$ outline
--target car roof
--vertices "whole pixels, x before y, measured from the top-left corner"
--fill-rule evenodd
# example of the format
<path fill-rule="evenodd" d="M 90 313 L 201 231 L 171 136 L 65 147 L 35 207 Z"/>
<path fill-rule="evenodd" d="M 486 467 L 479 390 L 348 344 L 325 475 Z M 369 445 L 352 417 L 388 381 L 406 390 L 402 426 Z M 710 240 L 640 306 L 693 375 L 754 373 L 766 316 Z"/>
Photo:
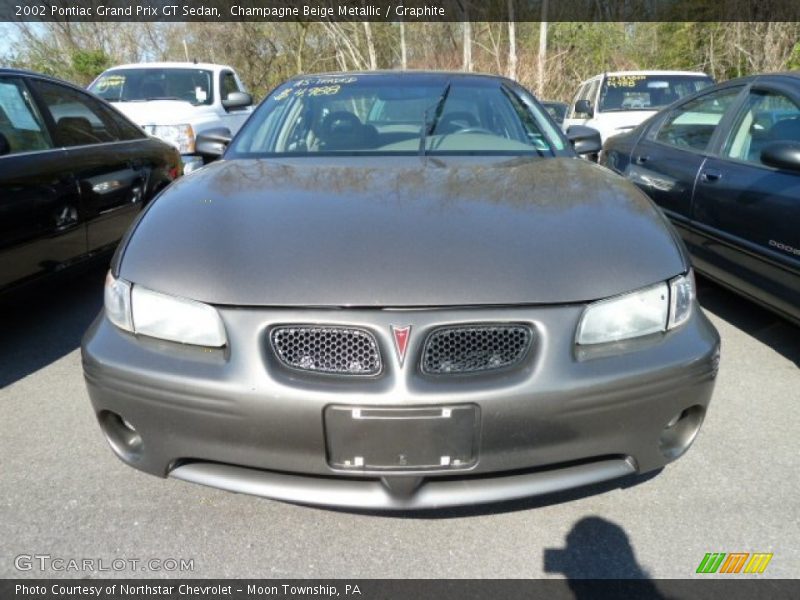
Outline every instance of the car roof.
<path fill-rule="evenodd" d="M 800 83 L 800 71 L 788 71 L 784 72 L 769 72 L 765 73 L 748 75 L 727 80 L 716 83 L 713 87 L 714 89 L 740 85 L 747 85 L 756 82 L 768 83 L 772 81 L 779 81 L 788 79 L 795 83 Z M 711 88 L 706 88 L 681 99 L 682 100 L 692 97 L 696 95 L 701 95 L 708 92 Z"/>
<path fill-rule="evenodd" d="M 10 67 L 0 67 L 0 75 L 26 77 L 34 77 L 40 79 L 51 81 L 58 84 L 67 86 L 86 92 L 85 88 L 84 88 L 79 85 L 69 81 L 53 76 L 26 69 Z"/>
<path fill-rule="evenodd" d="M 339 71 L 299 74 L 292 77 L 286 81 L 302 80 L 311 77 L 347 77 L 351 76 L 390 77 L 406 78 L 423 77 L 441 77 L 480 80 L 492 80 L 509 81 L 513 81 L 501 75 L 487 73 L 458 71 L 436 70 L 409 70 L 389 69 L 387 70 L 357 71 L 347 71 L 343 72 Z"/>
<path fill-rule="evenodd" d="M 219 70 L 228 69 L 233 70 L 233 68 L 227 65 L 201 62 L 142 62 L 138 63 L 133 63 L 116 65 L 107 69 L 106 71 L 112 71 L 120 69 L 131 69 L 135 68 L 140 69 L 152 68 L 171 69 L 185 68 L 211 70 Z"/>
<path fill-rule="evenodd" d="M 12 67 L 0 67 L 0 74 L 5 75 L 32 76 L 49 79 L 60 82 L 64 82 L 64 80 L 58 78 L 50 75 L 44 74 L 27 69 Z"/>
<path fill-rule="evenodd" d="M 752 76 L 760 80 L 764 79 L 765 80 L 775 78 L 781 79 L 788 78 L 794 80 L 800 80 L 800 70 L 793 71 L 775 72 L 769 73 L 765 73 Z"/>
<path fill-rule="evenodd" d="M 660 70 L 629 70 L 625 71 L 611 71 L 598 74 L 581 82 L 582 85 L 591 81 L 609 76 L 638 76 L 642 75 L 647 76 L 683 76 L 706 77 L 710 77 L 708 74 L 698 71 Z"/>
<path fill-rule="evenodd" d="M 610 76 L 643 75 L 653 75 L 657 76 L 666 75 L 676 75 L 699 76 L 709 77 L 706 73 L 699 71 L 664 70 L 629 70 L 627 71 L 619 71 L 607 72 L 603 75 Z"/>

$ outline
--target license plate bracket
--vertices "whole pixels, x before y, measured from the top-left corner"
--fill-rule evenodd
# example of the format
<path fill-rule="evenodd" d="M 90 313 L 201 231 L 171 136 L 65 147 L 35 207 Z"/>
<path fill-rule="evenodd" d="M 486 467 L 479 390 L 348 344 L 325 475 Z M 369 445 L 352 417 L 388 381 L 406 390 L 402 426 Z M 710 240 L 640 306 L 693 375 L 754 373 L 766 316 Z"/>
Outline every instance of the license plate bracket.
<path fill-rule="evenodd" d="M 391 471 L 448 470 L 468 468 L 476 464 L 478 455 L 479 409 L 475 404 L 431 407 L 372 407 L 328 406 L 324 412 L 327 457 L 330 466 L 337 469 Z"/>

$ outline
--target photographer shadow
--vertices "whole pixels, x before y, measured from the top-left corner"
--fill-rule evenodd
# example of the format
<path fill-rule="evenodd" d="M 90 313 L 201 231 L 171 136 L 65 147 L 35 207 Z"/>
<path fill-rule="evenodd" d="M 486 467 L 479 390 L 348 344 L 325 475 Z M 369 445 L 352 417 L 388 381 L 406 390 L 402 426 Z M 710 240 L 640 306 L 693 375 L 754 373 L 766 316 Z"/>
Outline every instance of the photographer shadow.
<path fill-rule="evenodd" d="M 618 525 L 599 517 L 584 517 L 574 525 L 566 538 L 566 546 L 562 548 L 546 548 L 544 552 L 544 571 L 548 573 L 558 573 L 566 576 L 568 585 L 576 600 L 595 600 L 599 598 L 645 598 L 659 600 L 666 600 L 646 571 L 637 562 L 633 548 L 625 531 Z"/>

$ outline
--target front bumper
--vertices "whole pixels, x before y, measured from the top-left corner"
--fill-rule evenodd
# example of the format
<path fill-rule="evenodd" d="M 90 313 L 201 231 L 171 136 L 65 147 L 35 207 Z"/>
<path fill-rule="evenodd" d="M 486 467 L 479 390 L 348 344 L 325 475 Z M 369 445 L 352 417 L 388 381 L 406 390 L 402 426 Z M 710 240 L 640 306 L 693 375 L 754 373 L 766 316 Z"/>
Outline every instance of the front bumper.
<path fill-rule="evenodd" d="M 82 348 L 84 371 L 92 403 L 112 447 L 121 459 L 140 470 L 231 490 L 301 503 L 360 508 L 395 509 L 428 508 L 504 500 L 556 491 L 658 469 L 690 447 L 710 401 L 719 360 L 719 335 L 697 307 L 688 323 L 673 331 L 623 343 L 580 350 L 572 340 L 583 306 L 548 307 L 426 310 L 220 309 L 230 345 L 217 351 L 132 336 L 113 327 L 101 313 L 85 336 Z M 466 466 L 448 465 L 439 469 L 387 471 L 334 467 L 326 451 L 325 407 L 436 407 L 474 404 L 479 412 L 477 460 Z M 536 344 L 522 365 L 512 371 L 480 376 L 423 377 L 416 366 L 427 331 L 440 325 L 494 321 L 530 323 L 536 333 Z M 375 334 L 387 366 L 376 378 L 314 376 L 286 370 L 274 359 L 268 341 L 268 328 L 279 323 L 319 323 L 367 327 Z M 395 356 L 389 326 L 413 325 L 407 357 L 402 368 Z M 678 415 L 688 415 L 682 436 L 664 436 L 665 426 Z M 137 430 L 136 444 L 113 430 L 123 419 Z"/>

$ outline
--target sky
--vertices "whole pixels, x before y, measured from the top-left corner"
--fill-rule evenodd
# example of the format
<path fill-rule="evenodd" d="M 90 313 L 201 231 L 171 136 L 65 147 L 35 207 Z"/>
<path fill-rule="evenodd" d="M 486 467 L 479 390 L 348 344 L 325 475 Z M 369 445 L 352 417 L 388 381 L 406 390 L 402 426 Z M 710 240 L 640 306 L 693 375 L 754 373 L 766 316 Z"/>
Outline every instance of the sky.
<path fill-rule="evenodd" d="M 14 28 L 10 23 L 4 22 L 0 22 L 0 57 L 1 57 L 7 54 L 15 40 L 14 35 Z"/>

